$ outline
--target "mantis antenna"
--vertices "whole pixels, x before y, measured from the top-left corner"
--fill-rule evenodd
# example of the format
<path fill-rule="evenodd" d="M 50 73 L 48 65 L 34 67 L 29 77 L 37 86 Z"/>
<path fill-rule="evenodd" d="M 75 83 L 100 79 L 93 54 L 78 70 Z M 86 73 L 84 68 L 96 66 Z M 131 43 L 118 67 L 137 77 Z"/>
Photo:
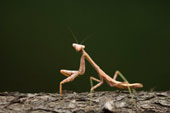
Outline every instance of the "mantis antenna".
<path fill-rule="evenodd" d="M 95 33 L 92 34 L 87 36 L 82 40 L 80 44 L 83 44 L 86 40 L 87 42 L 87 39 L 91 38 L 94 34 Z"/>
<path fill-rule="evenodd" d="M 78 45 L 78 41 L 76 37 L 76 36 L 70 28 L 68 28 L 72 34 L 73 38 L 76 42 Z"/>
<path fill-rule="evenodd" d="M 78 41 L 75 34 L 71 29 L 71 28 L 68 27 L 68 28 L 72 35 L 74 40 L 75 40 L 78 45 Z M 82 40 L 80 44 L 82 44 L 93 35 L 94 35 L 94 33 L 92 34 L 87 36 Z"/>

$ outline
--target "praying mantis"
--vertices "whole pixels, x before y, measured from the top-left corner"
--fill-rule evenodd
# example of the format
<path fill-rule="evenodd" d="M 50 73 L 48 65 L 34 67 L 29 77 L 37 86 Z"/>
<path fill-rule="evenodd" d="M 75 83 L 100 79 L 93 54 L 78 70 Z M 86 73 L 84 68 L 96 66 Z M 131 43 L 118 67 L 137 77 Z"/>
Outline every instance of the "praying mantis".
<path fill-rule="evenodd" d="M 77 76 L 82 75 L 85 73 L 85 59 L 89 62 L 96 71 L 98 73 L 100 80 L 91 76 L 90 79 L 90 80 L 94 80 L 95 81 L 99 83 L 97 84 L 90 89 L 91 93 L 95 89 L 102 85 L 105 80 L 111 87 L 116 87 L 122 89 L 128 89 L 128 87 L 133 89 L 137 88 L 141 88 L 144 86 L 140 83 L 136 83 L 128 84 L 130 83 L 123 81 L 125 82 L 118 81 L 116 80 L 117 76 L 121 74 L 119 71 L 116 71 L 113 77 L 114 78 L 112 78 L 103 71 L 92 59 L 84 49 L 85 49 L 85 45 L 77 44 L 78 43 L 73 43 L 72 45 L 74 49 L 78 52 L 81 52 L 82 54 L 80 60 L 80 65 L 79 70 L 66 70 L 62 69 L 61 68 L 60 73 L 66 76 L 67 78 L 60 82 L 60 88 L 59 86 L 60 92 L 61 97 L 62 95 L 62 86 L 63 84 L 74 80 Z"/>
<path fill-rule="evenodd" d="M 85 45 L 80 44 L 76 43 L 73 43 L 72 45 L 73 47 L 77 52 L 81 52 L 82 56 L 81 54 L 80 63 L 79 70 L 69 70 L 61 69 L 60 72 L 62 74 L 67 77 L 67 78 L 61 81 L 60 84 L 59 88 L 60 92 L 60 96 L 62 96 L 62 85 L 69 82 L 74 80 L 77 76 L 82 75 L 85 73 L 85 59 L 87 60 L 96 71 L 98 74 L 100 79 L 98 79 L 94 77 L 90 76 L 90 80 L 93 81 L 91 80 L 98 82 L 95 86 L 91 87 L 90 91 L 92 92 L 97 88 L 102 85 L 104 81 L 110 86 L 112 87 L 116 87 L 122 89 L 129 89 L 129 88 L 133 89 L 138 88 L 142 88 L 143 86 L 143 84 L 139 83 L 131 83 L 131 84 L 126 81 L 123 82 L 119 81 L 116 80 L 117 76 L 119 75 L 121 76 L 122 74 L 118 71 L 116 71 L 112 79 L 109 75 L 108 75 L 96 64 L 85 50 Z"/>

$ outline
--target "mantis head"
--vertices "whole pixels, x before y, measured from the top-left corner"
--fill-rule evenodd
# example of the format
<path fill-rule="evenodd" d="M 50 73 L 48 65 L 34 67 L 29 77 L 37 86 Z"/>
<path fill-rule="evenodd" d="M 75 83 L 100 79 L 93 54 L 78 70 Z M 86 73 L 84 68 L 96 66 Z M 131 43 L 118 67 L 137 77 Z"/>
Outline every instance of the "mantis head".
<path fill-rule="evenodd" d="M 75 49 L 77 52 L 78 52 L 84 49 L 85 47 L 85 45 L 77 44 L 78 43 L 73 43 L 72 45 Z"/>

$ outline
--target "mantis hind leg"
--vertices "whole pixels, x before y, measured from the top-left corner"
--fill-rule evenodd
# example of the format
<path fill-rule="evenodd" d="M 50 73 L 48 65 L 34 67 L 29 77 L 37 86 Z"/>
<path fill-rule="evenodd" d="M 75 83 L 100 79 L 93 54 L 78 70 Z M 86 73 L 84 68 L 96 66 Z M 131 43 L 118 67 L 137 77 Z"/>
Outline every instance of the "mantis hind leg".
<path fill-rule="evenodd" d="M 117 70 L 114 75 L 113 78 L 115 80 L 116 80 L 118 75 L 122 78 L 120 79 L 123 79 L 123 82 L 119 84 L 125 83 L 123 84 L 129 84 L 126 78 L 122 75 L 120 71 Z"/>
<path fill-rule="evenodd" d="M 115 80 L 116 80 L 117 76 L 121 73 L 117 70 L 114 75 L 113 78 Z"/>

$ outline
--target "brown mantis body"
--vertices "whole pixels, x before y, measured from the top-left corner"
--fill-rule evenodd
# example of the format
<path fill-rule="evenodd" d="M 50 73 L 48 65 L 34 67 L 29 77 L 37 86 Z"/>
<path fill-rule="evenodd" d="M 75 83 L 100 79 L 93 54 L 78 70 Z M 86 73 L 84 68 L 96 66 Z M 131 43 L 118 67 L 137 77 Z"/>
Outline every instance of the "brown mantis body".
<path fill-rule="evenodd" d="M 99 83 L 97 84 L 91 88 L 91 93 L 95 89 L 103 84 L 104 80 L 108 83 L 107 84 L 111 86 L 112 87 L 116 87 L 122 89 L 126 89 L 130 88 L 134 89 L 137 88 L 141 88 L 144 86 L 140 83 L 135 83 L 129 84 L 131 83 L 118 81 L 116 80 L 117 76 L 121 73 L 118 71 L 116 71 L 113 77 L 114 78 L 112 78 L 103 71 L 92 59 L 84 49 L 85 47 L 84 45 L 73 43 L 73 47 L 74 47 L 76 51 L 81 52 L 82 52 L 82 55 L 80 61 L 80 65 L 79 70 L 75 71 L 67 70 L 60 70 L 61 74 L 65 75 L 66 77 L 67 75 L 67 78 L 60 82 L 60 94 L 62 97 L 62 84 L 72 81 L 79 75 L 83 75 L 85 72 L 85 58 L 88 61 L 97 72 L 99 76 L 100 80 L 91 76 L 90 79 L 90 80 L 94 80 L 95 81 Z"/>

